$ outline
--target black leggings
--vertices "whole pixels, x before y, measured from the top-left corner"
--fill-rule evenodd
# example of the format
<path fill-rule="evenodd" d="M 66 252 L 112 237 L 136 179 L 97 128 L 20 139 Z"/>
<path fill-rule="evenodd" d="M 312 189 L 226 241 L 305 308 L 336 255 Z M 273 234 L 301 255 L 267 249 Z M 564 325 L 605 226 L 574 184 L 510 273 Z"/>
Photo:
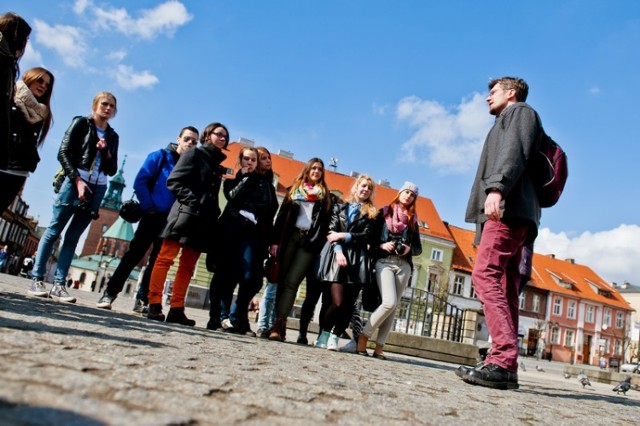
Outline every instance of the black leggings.
<path fill-rule="evenodd" d="M 361 289 L 361 284 L 324 283 L 325 287 L 323 293 L 323 306 L 321 314 L 323 318 L 323 330 L 329 331 L 338 336 L 342 335 L 348 326 L 352 315 L 354 304 Z"/>

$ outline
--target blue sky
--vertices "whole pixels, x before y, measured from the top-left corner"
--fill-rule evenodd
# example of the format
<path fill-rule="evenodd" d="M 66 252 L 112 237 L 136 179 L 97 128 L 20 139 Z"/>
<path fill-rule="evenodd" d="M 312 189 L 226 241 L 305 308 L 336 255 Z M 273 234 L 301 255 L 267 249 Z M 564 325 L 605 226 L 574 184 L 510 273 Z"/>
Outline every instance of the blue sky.
<path fill-rule="evenodd" d="M 631 0 L 452 2 L 404 1 L 205 1 L 35 0 L 15 3 L 8 8 L 22 15 L 35 28 L 21 69 L 42 64 L 56 75 L 53 99 L 54 125 L 44 146 L 40 166 L 29 180 L 23 197 L 31 206 L 30 213 L 46 225 L 50 219 L 53 195 L 50 182 L 58 167 L 55 153 L 72 116 L 89 114 L 92 97 L 100 90 L 112 91 L 118 98 L 118 115 L 111 123 L 121 137 L 120 157 L 127 155 L 125 177 L 130 184 L 146 154 L 174 140 L 181 127 L 220 121 L 228 126 L 233 140 L 244 137 L 273 150 L 289 150 L 302 162 L 313 156 L 338 159 L 338 172 L 365 172 L 398 188 L 406 180 L 417 182 L 423 194 L 433 200 L 443 220 L 465 228 L 464 212 L 482 143 L 492 122 L 485 101 L 488 79 L 508 75 L 523 77 L 530 85 L 529 103 L 539 112 L 547 131 L 569 154 L 570 174 L 565 193 L 556 207 L 544 210 L 536 251 L 587 264 L 608 281 L 640 283 L 640 258 L 638 110 L 637 100 L 640 95 L 640 3 Z"/>

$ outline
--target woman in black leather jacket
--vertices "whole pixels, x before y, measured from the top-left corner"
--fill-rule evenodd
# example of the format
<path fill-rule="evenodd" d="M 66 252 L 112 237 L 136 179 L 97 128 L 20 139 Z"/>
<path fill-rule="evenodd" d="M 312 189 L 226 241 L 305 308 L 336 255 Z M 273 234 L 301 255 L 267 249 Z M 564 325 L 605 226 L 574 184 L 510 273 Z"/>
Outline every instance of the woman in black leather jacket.
<path fill-rule="evenodd" d="M 207 327 L 213 329 L 222 327 L 224 331 L 255 336 L 249 325 L 248 314 L 248 305 L 262 285 L 263 263 L 266 256 L 268 238 L 278 206 L 273 180 L 270 157 L 268 163 L 260 162 L 261 157 L 258 150 L 252 147 L 243 147 L 239 153 L 238 163 L 239 169 L 234 178 L 225 180 L 222 188 L 228 202 L 219 220 L 219 237 L 215 243 L 218 247 L 209 254 L 215 256 L 216 269 L 210 285 L 210 320 Z M 238 294 L 233 309 L 229 310 L 235 285 L 239 284 Z M 221 301 L 224 309 L 221 316 Z"/>
<path fill-rule="evenodd" d="M 366 175 L 360 175 L 353 184 L 347 202 L 334 206 L 329 225 L 327 240 L 320 256 L 318 271 L 318 278 L 323 284 L 323 299 L 321 313 L 321 333 L 314 346 L 337 351 L 339 338 L 345 331 L 349 323 L 354 305 L 362 286 L 372 282 L 372 267 L 369 254 L 369 244 L 373 242 L 375 219 L 378 211 L 372 200 L 375 188 L 375 184 L 372 178 Z"/>
<path fill-rule="evenodd" d="M 212 123 L 207 126 L 200 137 L 201 146 L 183 153 L 167 180 L 167 187 L 177 198 L 169 213 L 166 226 L 162 234 L 163 242 L 152 272 L 148 296 L 149 304 L 148 319 L 164 321 L 166 316 L 162 313 L 162 292 L 168 272 L 179 252 L 181 251 L 179 265 L 174 279 L 170 309 L 165 321 L 194 327 L 195 322 L 185 316 L 184 309 L 185 297 L 188 286 L 200 254 L 206 251 L 216 238 L 216 226 L 220 212 L 218 201 L 218 193 L 225 170 L 220 164 L 227 157 L 222 151 L 228 145 L 229 135 L 227 128 L 222 123 Z"/>
<path fill-rule="evenodd" d="M 52 289 L 48 295 L 55 300 L 71 303 L 75 302 L 75 298 L 69 295 L 65 286 L 67 275 L 79 238 L 91 221 L 98 218 L 97 213 L 107 188 L 107 177 L 115 174 L 117 170 L 117 155 L 119 144 L 118 134 L 109 126 L 109 120 L 117 113 L 117 102 L 115 96 L 108 92 L 100 92 L 95 96 L 92 106 L 93 113 L 87 117 L 81 116 L 75 117 L 64 135 L 58 154 L 58 158 L 64 170 L 66 176 L 54 203 L 52 220 L 40 241 L 35 262 L 30 275 L 35 279 L 28 293 L 33 296 L 46 297 L 47 293 L 43 281 L 47 266 L 47 262 L 53 251 L 56 241 L 68 223 L 60 251 Z"/>
<path fill-rule="evenodd" d="M 20 191 L 30 173 L 35 171 L 40 158 L 37 150 L 44 142 L 52 122 L 52 115 L 50 107 L 50 101 L 54 84 L 54 77 L 51 72 L 43 68 L 38 67 L 27 70 L 24 74 L 21 81 L 17 82 L 14 100 L 11 110 L 11 136 L 9 146 L 9 155 L 6 170 L 0 170 L 0 185 L 3 189 L 0 193 L 0 212 L 4 211 L 11 203 Z"/>
<path fill-rule="evenodd" d="M 281 258 L 281 275 L 278 282 L 276 298 L 276 321 L 269 334 L 269 340 L 284 341 L 286 336 L 286 324 L 288 315 L 294 304 L 297 291 L 303 279 L 307 276 L 307 282 L 314 279 L 313 267 L 317 256 L 326 240 L 327 228 L 331 206 L 331 198 L 324 176 L 324 164 L 320 158 L 313 158 L 308 161 L 287 192 L 277 216 L 271 241 L 270 254 Z"/>

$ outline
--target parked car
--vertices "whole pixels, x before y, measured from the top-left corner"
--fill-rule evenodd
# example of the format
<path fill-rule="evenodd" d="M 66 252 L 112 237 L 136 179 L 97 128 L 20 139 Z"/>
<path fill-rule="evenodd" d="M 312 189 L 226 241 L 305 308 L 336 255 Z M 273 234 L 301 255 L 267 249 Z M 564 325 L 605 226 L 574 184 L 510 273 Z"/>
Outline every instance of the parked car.
<path fill-rule="evenodd" d="M 639 362 L 626 364 L 621 365 L 619 370 L 620 372 L 631 373 L 636 373 L 640 374 L 640 360 Z"/>

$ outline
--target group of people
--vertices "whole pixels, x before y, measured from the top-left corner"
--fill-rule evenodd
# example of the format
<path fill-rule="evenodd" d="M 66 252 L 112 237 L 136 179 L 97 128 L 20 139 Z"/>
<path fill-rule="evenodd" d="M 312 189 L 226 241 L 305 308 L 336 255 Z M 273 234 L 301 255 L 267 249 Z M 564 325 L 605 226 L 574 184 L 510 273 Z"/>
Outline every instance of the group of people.
<path fill-rule="evenodd" d="M 298 342 L 307 343 L 306 331 L 317 302 L 321 299 L 320 334 L 314 345 L 337 351 L 337 341 L 350 322 L 359 335 L 354 339 L 355 351 L 365 355 L 370 336 L 378 329 L 374 356 L 384 358 L 382 350 L 392 323 L 396 305 L 412 273 L 411 257 L 421 252 L 415 205 L 419 187 L 407 181 L 391 203 L 378 211 L 373 204 L 375 185 L 370 176 L 358 176 L 344 203 L 332 196 L 326 183 L 324 163 L 317 157 L 308 161 L 289 189 L 278 209 L 269 150 L 247 147 L 240 150 L 235 176 L 223 181 L 225 169 L 221 166 L 230 135 L 224 125 L 215 121 L 200 134 L 194 126 L 183 127 L 175 144 L 149 154 L 133 185 L 144 212 L 130 247 L 97 304 L 101 308 L 110 308 L 129 274 L 151 245 L 150 264 L 144 274 L 134 309 L 152 319 L 194 326 L 184 313 L 185 292 L 200 253 L 207 252 L 207 267 L 215 272 L 211 284 L 211 310 L 207 328 L 252 335 L 246 309 L 263 284 L 262 265 L 267 255 L 277 257 L 282 264 L 278 281 L 267 284 L 260 311 L 259 334 L 275 341 L 285 341 L 288 316 L 302 280 L 306 278 L 307 288 Z M 488 106 L 496 120 L 486 139 L 467 208 L 466 220 L 477 225 L 476 242 L 479 248 L 471 280 L 483 307 L 493 344 L 485 360 L 476 367 L 461 367 L 455 372 L 467 383 L 503 389 L 517 388 L 517 350 L 519 270 L 523 247 L 532 245 L 540 222 L 540 208 L 530 171 L 530 158 L 535 154 L 544 131 L 538 114 L 527 104 L 528 84 L 520 78 L 504 77 L 489 82 Z M 119 138 L 109 123 L 118 110 L 115 95 L 102 91 L 94 97 L 90 115 L 75 117 L 64 136 L 57 156 L 65 176 L 53 206 L 53 218 L 39 244 L 31 275 L 33 279 L 28 294 L 74 303 L 64 284 L 79 237 L 96 214 L 106 190 L 107 177 L 116 173 Z M 38 148 L 43 144 L 52 123 L 50 103 L 54 85 L 54 74 L 40 66 L 26 71 L 18 82 L 20 60 L 32 29 L 18 14 L 0 14 L 0 187 L 0 212 L 9 206 L 39 162 Z M 376 285 L 382 298 L 363 329 L 359 325 L 357 302 L 362 287 Z M 47 291 L 43 279 L 55 242 L 67 225 L 51 289 Z M 162 290 L 169 268 L 181 251 L 168 314 L 162 312 Z M 221 185 L 228 202 L 223 212 L 219 210 L 218 195 Z M 239 293 L 233 306 L 232 297 L 236 285 Z"/>

